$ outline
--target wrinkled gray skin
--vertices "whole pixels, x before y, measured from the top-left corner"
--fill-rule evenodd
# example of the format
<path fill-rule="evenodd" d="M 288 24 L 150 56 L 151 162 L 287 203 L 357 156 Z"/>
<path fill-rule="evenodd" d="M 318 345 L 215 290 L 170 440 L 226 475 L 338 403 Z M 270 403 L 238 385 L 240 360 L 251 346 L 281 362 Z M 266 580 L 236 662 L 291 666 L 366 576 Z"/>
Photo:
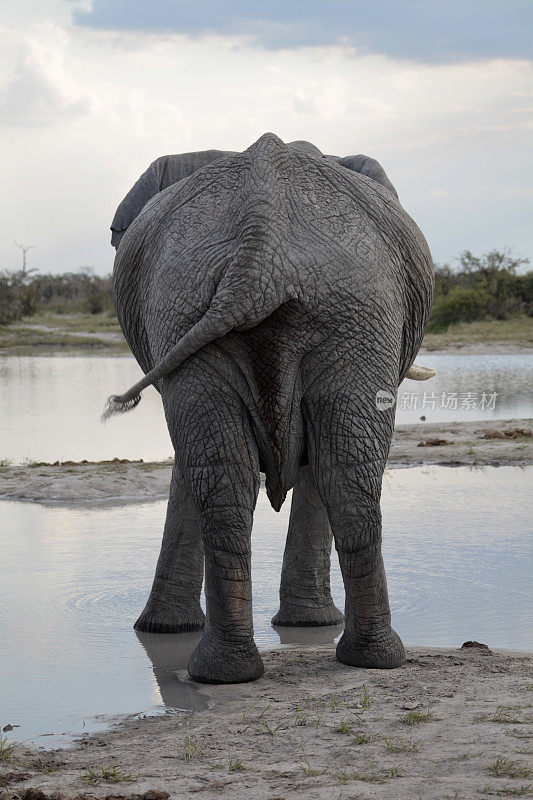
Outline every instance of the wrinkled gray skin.
<path fill-rule="evenodd" d="M 343 619 L 331 600 L 329 581 L 331 538 L 335 540 L 345 587 L 345 631 L 337 647 L 338 660 L 353 666 L 391 668 L 404 662 L 404 647 L 392 628 L 381 549 L 380 488 L 393 430 L 394 408 L 376 408 L 376 391 L 395 393 L 421 345 L 432 301 L 433 279 L 431 256 L 422 234 L 404 210 L 380 164 L 364 156 L 331 158 L 304 141 L 286 145 L 273 134 L 266 134 L 242 154 L 212 151 L 165 157 L 153 163 L 121 203 L 112 225 L 114 245 L 118 247 L 113 274 L 119 323 L 146 377 L 124 394 L 110 399 L 107 415 L 134 407 L 144 386 L 154 384 L 160 393 L 176 456 L 162 548 L 150 597 L 135 627 L 151 633 L 199 630 L 205 622 L 199 603 L 204 552 L 207 613 L 203 635 L 187 666 L 194 680 L 211 683 L 248 681 L 260 677 L 264 668 L 253 639 L 250 569 L 250 536 L 261 471 L 265 473 L 267 494 L 277 511 L 291 486 L 294 490 L 275 625 L 334 625 Z"/>

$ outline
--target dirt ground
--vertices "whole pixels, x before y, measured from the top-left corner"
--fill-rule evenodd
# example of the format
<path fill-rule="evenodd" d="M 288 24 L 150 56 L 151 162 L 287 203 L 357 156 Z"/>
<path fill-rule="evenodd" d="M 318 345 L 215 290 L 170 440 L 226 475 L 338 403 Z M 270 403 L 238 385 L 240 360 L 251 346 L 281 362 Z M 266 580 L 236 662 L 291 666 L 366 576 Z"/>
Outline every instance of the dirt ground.
<path fill-rule="evenodd" d="M 134 462 L 117 460 L 104 462 L 70 462 L 0 467 L 0 499 L 14 499 L 43 502 L 66 503 L 153 499 L 167 497 L 170 482 L 171 462 Z M 427 464 L 493 466 L 507 465 L 526 466 L 533 463 L 533 419 L 486 422 L 424 423 L 398 426 L 394 434 L 388 467 L 407 467 Z"/>
<path fill-rule="evenodd" d="M 407 664 L 391 671 L 353 669 L 336 661 L 332 645 L 309 648 L 280 649 L 264 653 L 265 676 L 257 682 L 230 686 L 200 686 L 209 701 L 206 710 L 177 713 L 161 717 L 126 719 L 108 732 L 84 738 L 76 748 L 38 753 L 18 746 L 8 762 L 0 762 L 6 797 L 39 798 L 24 792 L 28 787 L 37 787 L 48 796 L 57 793 L 69 798 L 82 794 L 96 797 L 141 795 L 149 790 L 161 790 L 176 798 L 224 798 L 228 800 L 356 799 L 409 800 L 479 799 L 485 797 L 530 796 L 533 785 L 527 761 L 531 740 L 531 657 L 526 653 L 465 649 L 408 648 Z"/>

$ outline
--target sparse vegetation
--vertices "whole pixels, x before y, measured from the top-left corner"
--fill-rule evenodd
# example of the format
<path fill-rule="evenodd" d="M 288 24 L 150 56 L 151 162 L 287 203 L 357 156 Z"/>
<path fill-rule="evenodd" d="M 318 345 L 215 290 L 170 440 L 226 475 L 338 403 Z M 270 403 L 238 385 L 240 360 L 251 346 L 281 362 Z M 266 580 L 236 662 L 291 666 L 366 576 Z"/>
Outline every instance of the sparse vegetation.
<path fill-rule="evenodd" d="M 343 699 L 339 694 L 335 693 L 331 695 L 330 700 L 330 706 L 332 711 L 335 711 L 344 704 L 344 700 Z"/>
<path fill-rule="evenodd" d="M 7 737 L 3 737 L 0 733 L 0 762 L 8 762 L 13 759 L 14 751 L 15 750 L 14 745 L 9 743 Z"/>
<path fill-rule="evenodd" d="M 362 733 L 364 734 L 358 734 L 353 737 L 351 744 L 354 745 L 359 746 L 363 744 L 369 743 L 372 738 L 369 734 Z"/>
<path fill-rule="evenodd" d="M 371 698 L 371 694 L 366 684 L 363 684 L 360 694 L 360 704 L 362 709 L 365 710 L 370 706 Z"/>
<path fill-rule="evenodd" d="M 499 706 L 496 712 L 491 719 L 492 722 L 503 724 L 523 724 L 524 720 L 517 714 L 518 708 L 514 707 Z"/>
<path fill-rule="evenodd" d="M 205 737 L 199 741 L 195 741 L 187 736 L 185 740 L 185 748 L 184 757 L 186 761 L 189 761 L 199 759 L 202 755 L 205 748 L 206 739 Z"/>
<path fill-rule="evenodd" d="M 230 757 L 228 765 L 228 772 L 239 772 L 244 771 L 244 767 L 240 759 L 234 759 Z"/>
<path fill-rule="evenodd" d="M 332 732 L 342 734 L 353 734 L 353 721 L 348 718 L 342 718 L 339 723 L 334 725 L 330 728 Z"/>
<path fill-rule="evenodd" d="M 495 777 L 523 778 L 527 778 L 531 775 L 532 771 L 527 764 L 521 761 L 512 761 L 509 757 L 497 756 L 486 768 L 489 773 Z"/>
<path fill-rule="evenodd" d="M 325 774 L 327 771 L 327 769 L 319 769 L 311 766 L 308 760 L 303 759 L 302 769 L 306 777 L 313 777 Z"/>
<path fill-rule="evenodd" d="M 247 708 L 242 715 L 243 719 L 246 723 L 243 733 L 250 727 L 254 728 L 255 732 L 273 736 L 280 728 L 284 727 L 284 721 L 279 721 L 275 724 L 268 720 L 266 715 L 272 705 L 271 701 L 264 701 L 261 708 L 257 710 L 258 701 Z M 255 716 L 251 713 L 256 709 Z M 297 720 L 296 724 L 298 724 L 298 711 L 297 714 Z"/>
<path fill-rule="evenodd" d="M 401 767 L 397 766 L 386 769 L 376 769 L 371 772 L 364 773 L 352 772 L 352 779 L 355 780 L 372 783 L 382 783 L 390 778 L 399 777 L 401 774 Z"/>
<path fill-rule="evenodd" d="M 482 715 L 476 718 L 476 722 L 483 722 L 488 721 L 500 724 L 510 725 L 511 724 L 523 724 L 527 721 L 520 717 L 518 713 L 520 707 L 512 706 L 498 706 L 497 709 L 492 716 Z"/>
<path fill-rule="evenodd" d="M 116 765 L 106 767 L 100 767 L 96 769 L 87 769 L 80 775 L 80 779 L 84 782 L 93 785 L 97 785 L 101 782 L 115 783 L 128 782 L 134 782 L 138 780 L 139 775 L 134 775 L 122 772 Z"/>
<path fill-rule="evenodd" d="M 415 744 L 400 737 L 392 738 L 393 737 L 387 738 L 382 733 L 382 738 L 385 744 L 386 748 L 390 751 L 395 753 L 404 752 L 418 752 L 419 748 Z"/>
<path fill-rule="evenodd" d="M 296 716 L 295 725 L 298 726 L 302 726 L 302 727 L 307 725 L 310 714 L 302 712 L 298 707 L 296 711 Z"/>
<path fill-rule="evenodd" d="M 424 712 L 416 710 L 413 710 L 400 717 L 399 721 L 404 724 L 412 726 L 427 722 L 434 720 L 434 716 L 430 711 Z"/>

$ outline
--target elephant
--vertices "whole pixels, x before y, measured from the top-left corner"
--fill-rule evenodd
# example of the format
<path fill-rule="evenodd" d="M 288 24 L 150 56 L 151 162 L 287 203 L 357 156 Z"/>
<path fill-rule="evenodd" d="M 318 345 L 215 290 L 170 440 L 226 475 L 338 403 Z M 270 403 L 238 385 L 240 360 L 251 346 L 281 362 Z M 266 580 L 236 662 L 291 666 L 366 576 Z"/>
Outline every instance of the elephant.
<path fill-rule="evenodd" d="M 281 626 L 338 625 L 344 618 L 331 599 L 329 580 L 331 543 L 334 539 L 345 589 L 344 632 L 335 649 L 339 662 L 359 668 L 396 668 L 406 660 L 403 644 L 392 626 L 381 546 L 380 490 L 394 425 L 394 399 L 403 377 L 426 379 L 435 372 L 413 363 L 423 339 L 433 299 L 433 264 L 425 238 L 401 205 L 393 185 L 378 162 L 366 156 L 330 157 L 306 141 L 287 143 L 267 132 L 242 153 L 212 150 L 164 157 L 153 162 L 119 205 L 111 227 L 116 254 L 113 279 L 117 316 L 129 345 L 145 376 L 126 392 L 109 398 L 103 418 L 135 408 L 145 387 L 152 385 L 160 392 L 175 455 L 163 541 L 150 598 L 135 627 L 144 632 L 204 631 L 187 665 L 191 679 L 209 684 L 251 681 L 263 675 L 263 664 L 253 638 L 250 534 L 262 471 L 271 506 L 278 511 L 293 488 L 291 515 L 282 569 L 279 610 L 272 623 Z M 199 602 L 205 560 L 206 619 Z"/>

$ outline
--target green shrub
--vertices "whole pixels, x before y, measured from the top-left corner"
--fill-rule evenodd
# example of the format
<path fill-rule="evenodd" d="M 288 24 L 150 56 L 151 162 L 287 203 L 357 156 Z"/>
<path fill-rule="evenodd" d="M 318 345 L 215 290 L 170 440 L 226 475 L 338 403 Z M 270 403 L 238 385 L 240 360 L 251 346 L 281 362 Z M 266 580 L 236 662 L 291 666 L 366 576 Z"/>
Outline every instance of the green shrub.
<path fill-rule="evenodd" d="M 456 287 L 447 294 L 438 298 L 434 304 L 428 327 L 429 332 L 439 332 L 444 330 L 451 324 L 461 321 L 469 322 L 474 320 L 483 319 L 487 314 L 491 299 L 487 291 L 468 288 Z"/>
<path fill-rule="evenodd" d="M 509 250 L 492 250 L 478 258 L 469 251 L 462 252 L 458 259 L 458 268 L 454 270 L 448 264 L 435 266 L 435 300 L 428 328 L 429 332 L 440 332 L 456 322 L 468 322 L 485 318 L 502 320 L 514 315 L 523 314 L 533 315 L 533 271 L 519 276 L 516 271 L 523 265 L 529 263 L 527 259 L 513 257 Z"/>
<path fill-rule="evenodd" d="M 16 295 L 16 290 L 8 276 L 2 275 L 0 278 L 0 325 L 6 325 L 20 318 L 21 314 L 17 308 Z"/>

